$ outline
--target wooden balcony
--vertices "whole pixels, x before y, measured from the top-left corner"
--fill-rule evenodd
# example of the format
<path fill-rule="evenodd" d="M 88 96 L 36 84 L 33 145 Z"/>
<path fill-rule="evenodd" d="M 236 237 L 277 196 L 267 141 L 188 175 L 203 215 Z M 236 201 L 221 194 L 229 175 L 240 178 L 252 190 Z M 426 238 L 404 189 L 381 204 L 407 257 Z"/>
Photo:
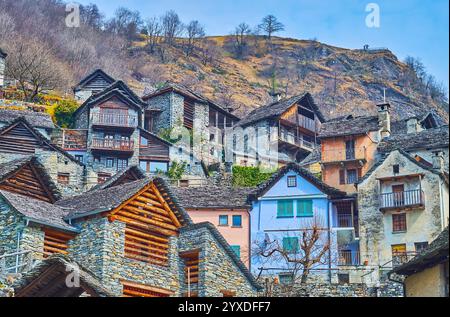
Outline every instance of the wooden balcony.
<path fill-rule="evenodd" d="M 301 137 L 297 137 L 295 134 L 291 133 L 283 133 L 278 138 L 279 142 L 285 143 L 285 144 L 304 149 L 308 151 L 312 151 L 315 147 L 314 143 L 312 142 L 307 141 Z"/>
<path fill-rule="evenodd" d="M 358 251 L 353 251 L 339 250 L 338 253 L 338 266 L 359 266 L 360 264 L 360 252 Z"/>
<path fill-rule="evenodd" d="M 382 211 L 396 209 L 403 209 L 416 208 L 416 207 L 420 208 L 425 206 L 424 193 L 422 190 L 413 190 L 409 191 L 399 192 L 385 193 L 380 195 L 380 208 Z"/>
<path fill-rule="evenodd" d="M 326 149 L 322 151 L 322 163 L 325 164 L 344 162 L 360 161 L 365 162 L 367 161 L 367 150 L 364 146 L 352 149 Z"/>
<path fill-rule="evenodd" d="M 62 129 L 58 131 L 55 131 L 52 137 L 52 142 L 57 145 L 63 149 L 67 151 L 85 151 L 87 148 L 87 138 L 88 130 L 76 130 Z"/>
<path fill-rule="evenodd" d="M 93 126 L 102 127 L 111 127 L 136 128 L 138 125 L 138 121 L 137 116 L 127 115 L 122 114 L 100 113 L 94 113 L 91 117 L 91 121 Z"/>
<path fill-rule="evenodd" d="M 298 116 L 298 122 L 299 126 L 310 131 L 315 132 L 316 132 L 317 128 L 315 120 L 309 118 L 300 114 Z"/>
<path fill-rule="evenodd" d="M 110 139 L 94 138 L 91 142 L 91 149 L 94 150 L 108 151 L 123 152 L 133 152 L 134 150 L 134 142 L 129 140 L 114 140 Z"/>

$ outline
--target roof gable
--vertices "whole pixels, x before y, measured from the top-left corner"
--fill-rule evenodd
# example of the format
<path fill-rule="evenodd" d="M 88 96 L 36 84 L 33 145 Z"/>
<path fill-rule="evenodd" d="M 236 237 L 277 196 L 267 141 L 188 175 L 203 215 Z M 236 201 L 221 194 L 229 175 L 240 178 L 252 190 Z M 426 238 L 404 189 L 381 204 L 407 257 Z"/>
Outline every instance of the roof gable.
<path fill-rule="evenodd" d="M 90 190 L 91 191 L 101 190 L 106 189 L 117 186 L 123 185 L 134 181 L 139 180 L 146 178 L 145 174 L 138 166 L 134 165 L 118 173 L 103 183 L 97 185 Z"/>
<path fill-rule="evenodd" d="M 24 117 L 29 124 L 35 128 L 54 129 L 55 127 L 51 118 L 51 116 L 45 113 L 36 112 L 23 110 L 18 110 L 0 109 L 0 122 L 3 122 L 7 124 L 10 124 L 19 118 Z"/>
<path fill-rule="evenodd" d="M 101 90 L 105 89 L 108 86 L 112 84 L 115 80 L 110 76 L 100 69 L 97 69 L 91 73 L 84 78 L 75 86 L 74 91 L 77 91 L 82 89 L 82 88 L 90 86 L 90 88 Z"/>

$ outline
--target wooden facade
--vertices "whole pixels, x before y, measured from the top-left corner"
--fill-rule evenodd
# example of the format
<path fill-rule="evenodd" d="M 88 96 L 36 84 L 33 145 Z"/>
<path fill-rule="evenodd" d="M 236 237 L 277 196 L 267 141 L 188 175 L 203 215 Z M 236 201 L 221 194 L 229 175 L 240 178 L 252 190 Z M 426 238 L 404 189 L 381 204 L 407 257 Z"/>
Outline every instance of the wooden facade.
<path fill-rule="evenodd" d="M 60 254 L 67 255 L 68 242 L 75 237 L 75 235 L 66 233 L 59 231 L 54 230 L 47 228 L 43 229 L 44 233 L 44 257 L 47 257 L 53 254 Z"/>
<path fill-rule="evenodd" d="M 37 148 L 47 148 L 41 141 L 39 136 L 22 122 L 19 121 L 0 132 L 0 153 L 23 154 L 34 154 Z"/>
<path fill-rule="evenodd" d="M 174 293 L 168 290 L 145 285 L 131 282 L 127 281 L 122 281 L 123 289 L 123 297 L 148 297 L 152 298 L 159 297 L 170 297 Z"/>
<path fill-rule="evenodd" d="M 156 161 L 165 162 L 170 162 L 170 145 L 162 140 L 151 134 L 141 130 L 141 139 L 139 152 L 139 156 L 140 160 Z"/>
<path fill-rule="evenodd" d="M 199 251 L 197 250 L 195 251 L 189 252 L 181 254 L 180 253 L 180 257 L 184 260 L 185 267 L 184 270 L 185 283 L 189 285 L 198 284 L 199 280 L 199 262 L 200 264 L 199 255 Z"/>

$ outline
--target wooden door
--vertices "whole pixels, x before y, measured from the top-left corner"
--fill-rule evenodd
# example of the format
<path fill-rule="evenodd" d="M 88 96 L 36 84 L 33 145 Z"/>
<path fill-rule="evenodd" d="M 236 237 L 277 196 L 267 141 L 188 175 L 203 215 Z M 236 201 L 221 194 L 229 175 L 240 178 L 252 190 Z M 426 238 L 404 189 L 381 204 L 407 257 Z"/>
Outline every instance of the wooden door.
<path fill-rule="evenodd" d="M 404 186 L 403 184 L 401 185 L 396 185 L 392 186 L 394 207 L 395 206 L 403 206 L 404 204 Z"/>

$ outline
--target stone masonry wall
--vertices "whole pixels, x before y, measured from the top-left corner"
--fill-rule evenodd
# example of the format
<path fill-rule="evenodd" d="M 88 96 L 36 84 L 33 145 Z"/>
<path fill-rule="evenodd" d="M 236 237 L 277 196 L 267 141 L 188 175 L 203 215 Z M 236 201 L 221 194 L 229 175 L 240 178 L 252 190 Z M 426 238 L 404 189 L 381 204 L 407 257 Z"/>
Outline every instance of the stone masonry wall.
<path fill-rule="evenodd" d="M 5 64 L 5 59 L 2 57 L 0 57 L 0 87 L 3 87 L 4 83 Z"/>

